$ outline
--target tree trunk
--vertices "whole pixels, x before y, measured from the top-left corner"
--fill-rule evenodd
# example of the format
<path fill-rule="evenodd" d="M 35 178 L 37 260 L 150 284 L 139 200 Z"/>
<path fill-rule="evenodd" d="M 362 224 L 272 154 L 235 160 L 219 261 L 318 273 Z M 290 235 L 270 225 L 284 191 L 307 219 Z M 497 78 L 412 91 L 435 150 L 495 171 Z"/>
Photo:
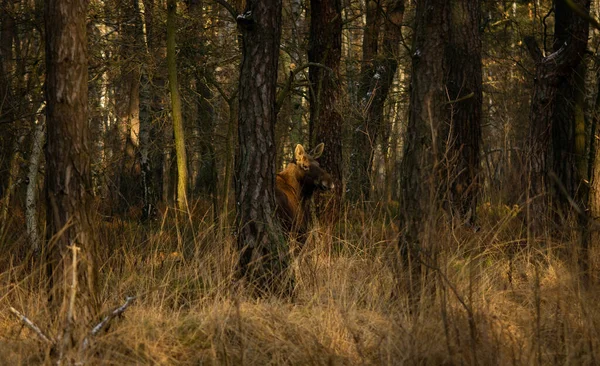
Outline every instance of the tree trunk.
<path fill-rule="evenodd" d="M 39 253 L 41 249 L 40 236 L 38 221 L 38 174 L 41 162 L 45 133 L 45 118 L 40 117 L 35 126 L 32 142 L 31 152 L 29 161 L 28 182 L 26 196 L 26 226 L 31 248 L 35 254 Z"/>
<path fill-rule="evenodd" d="M 555 52 L 543 58 L 533 38 L 528 37 L 525 41 L 536 64 L 536 72 L 530 114 L 528 173 L 530 184 L 528 192 L 531 203 L 528 208 L 530 233 L 537 236 L 545 231 L 550 209 L 564 216 L 572 210 L 569 200 L 575 196 L 583 178 L 579 174 L 577 169 L 575 132 L 576 128 L 575 111 L 573 100 L 573 88 L 577 87 L 574 77 L 575 71 L 582 61 L 587 44 L 588 32 L 588 23 L 562 5 L 562 1 L 556 1 L 557 13 Z M 577 5 L 589 12 L 589 0 L 578 0 Z"/>
<path fill-rule="evenodd" d="M 13 42 L 15 26 L 11 11 L 14 2 L 10 0 L 3 0 L 0 4 L 0 8 L 5 10 L 0 12 L 0 124 L 4 130 L 4 135 L 8 141 L 16 141 L 9 138 L 12 134 L 14 139 L 18 138 L 14 124 L 15 120 L 15 109 L 13 95 L 13 88 L 12 75 L 14 74 L 13 65 Z M 14 149 L 5 149 L 0 156 L 0 171 L 10 171 L 13 153 Z M 8 191 L 10 185 L 8 181 L 11 174 L 4 174 L 0 179 L 0 198 L 5 197 Z M 9 208 L 6 205 L 2 210 Z M 0 234 L 4 231 L 0 229 Z M 6 225 L 5 221 L 2 225 Z"/>
<path fill-rule="evenodd" d="M 175 0 L 168 0 L 167 5 L 168 12 L 167 17 L 167 60 L 169 80 L 169 88 L 171 96 L 171 102 L 175 145 L 177 164 L 177 206 L 180 211 L 187 211 L 188 206 L 187 197 L 187 163 L 184 131 L 181 102 L 178 86 L 177 75 L 176 52 L 176 43 L 175 39 L 176 25 L 176 13 L 177 9 Z"/>
<path fill-rule="evenodd" d="M 352 141 L 352 152 L 350 162 L 350 170 L 348 186 L 348 196 L 354 201 L 361 199 L 368 200 L 371 188 L 371 164 L 375 147 L 375 140 L 371 133 L 372 127 L 368 118 L 373 105 L 373 93 L 379 85 L 372 85 L 372 82 L 378 83 L 380 78 L 374 79 L 378 51 L 379 37 L 381 25 L 381 10 L 379 1 L 366 0 L 366 20 L 364 29 L 362 49 L 362 58 L 360 84 L 357 99 L 361 102 L 356 113 L 357 127 L 353 130 Z"/>
<path fill-rule="evenodd" d="M 142 214 L 140 218 L 142 222 L 152 219 L 157 213 L 156 205 L 158 200 L 157 195 L 158 184 L 156 182 L 156 177 L 153 171 L 153 163 L 150 152 L 153 116 L 156 109 L 155 89 L 151 86 L 149 81 L 153 78 L 154 72 L 148 64 L 154 64 L 155 51 L 153 39 L 154 35 L 152 31 L 153 27 L 153 0 L 148 1 L 144 1 L 144 16 L 146 35 L 146 44 L 143 43 L 144 28 L 142 23 L 141 14 L 141 9 L 136 1 L 136 6 L 137 14 L 135 18 L 136 34 L 142 34 L 141 44 L 136 43 L 140 49 L 139 52 L 143 49 L 145 54 L 146 63 L 146 67 L 142 68 L 141 78 L 143 86 L 140 91 L 139 150 L 139 160 L 141 180 Z"/>
<path fill-rule="evenodd" d="M 288 250 L 275 217 L 275 161 L 276 147 L 274 134 L 276 118 L 276 88 L 281 28 L 281 16 L 282 4 L 281 0 L 247 0 L 245 12 L 237 18 L 238 26 L 242 33 L 242 57 L 239 86 L 239 101 L 238 126 L 239 148 L 236 154 L 236 179 L 235 183 L 237 211 L 238 245 L 240 252 L 240 269 L 242 274 L 261 290 L 267 292 L 283 290 L 280 286 L 285 284 Z"/>
<path fill-rule="evenodd" d="M 119 203 L 119 211 L 124 212 L 128 207 L 138 205 L 140 194 L 140 180 L 141 174 L 138 157 L 140 134 L 140 86 L 141 68 L 144 52 L 142 23 L 138 0 L 127 0 L 121 4 L 122 17 L 120 33 L 120 72 L 119 79 L 116 83 L 119 87 L 116 100 L 117 112 L 119 116 L 118 124 L 118 144 L 117 149 L 120 162 L 114 181 L 119 189 L 119 194 L 115 197 Z"/>
<path fill-rule="evenodd" d="M 420 1 L 417 6 L 410 103 L 410 116 L 405 138 L 404 155 L 401 166 L 401 223 L 404 227 L 404 233 L 400 241 L 402 251 L 405 257 L 415 250 L 434 251 L 428 235 L 436 225 L 443 208 L 451 215 L 459 214 L 462 219 L 473 219 L 475 212 L 477 189 L 477 174 L 479 167 L 479 142 L 481 138 L 480 120 L 482 95 L 481 78 L 481 44 L 479 32 L 480 3 L 475 0 L 464 0 L 449 2 L 441 0 Z"/>
<path fill-rule="evenodd" d="M 83 334 L 77 332 L 75 318 L 79 324 L 84 324 L 97 314 L 98 306 L 96 279 L 97 248 L 92 233 L 90 153 L 91 145 L 87 118 L 88 114 L 88 84 L 86 22 L 87 0 L 48 0 L 45 4 L 46 64 L 46 114 L 47 122 L 46 167 L 47 233 L 48 245 L 46 249 L 50 300 L 63 327 L 59 336 L 59 354 L 62 359 L 74 351 L 75 340 Z M 74 314 L 80 307 L 74 308 L 71 298 L 76 295 L 81 301 L 83 314 Z M 80 265 L 71 257 L 79 250 L 75 248 L 80 248 L 82 260 Z"/>
<path fill-rule="evenodd" d="M 447 16 L 449 5 L 445 0 L 427 0 L 417 2 L 414 36 L 414 52 L 412 60 L 409 119 L 404 140 L 404 151 L 401 166 L 401 196 L 400 223 L 404 233 L 400 239 L 400 247 L 404 258 L 408 258 L 410 254 L 417 255 L 418 250 L 425 245 L 426 238 L 420 238 L 420 233 L 428 233 L 428 227 L 441 207 L 437 193 L 441 183 L 439 179 L 443 177 L 440 167 L 442 162 L 445 142 L 450 130 L 445 122 L 447 116 L 445 105 L 447 100 L 443 82 L 445 77 L 444 48 L 448 42 L 447 33 L 444 29 L 448 24 Z"/>
<path fill-rule="evenodd" d="M 341 88 L 339 82 L 339 71 L 341 55 L 341 39 L 342 31 L 341 0 L 311 0 L 310 17 L 310 29 L 308 59 L 310 63 L 319 63 L 325 67 L 310 65 L 309 70 L 310 92 L 310 116 L 309 127 L 311 144 L 315 146 L 322 141 L 326 147 L 323 154 L 319 160 L 322 168 L 332 176 L 336 187 L 333 191 L 333 196 L 327 202 L 325 197 L 316 197 L 316 203 L 324 210 L 330 221 L 337 217 L 343 191 L 342 182 L 343 175 L 342 144 L 342 118 L 337 109 L 337 104 Z"/>
<path fill-rule="evenodd" d="M 482 81 L 481 40 L 479 22 L 481 14 L 480 1 L 470 0 L 452 1 L 449 17 L 451 26 L 448 46 L 445 53 L 447 73 L 445 80 L 445 88 L 448 94 L 449 101 L 446 105 L 446 120 L 450 125 L 449 137 L 445 152 L 446 178 L 447 198 L 453 219 L 458 219 L 460 223 L 473 225 L 476 217 L 477 198 L 479 190 L 478 176 L 480 168 L 480 155 L 482 104 Z"/>

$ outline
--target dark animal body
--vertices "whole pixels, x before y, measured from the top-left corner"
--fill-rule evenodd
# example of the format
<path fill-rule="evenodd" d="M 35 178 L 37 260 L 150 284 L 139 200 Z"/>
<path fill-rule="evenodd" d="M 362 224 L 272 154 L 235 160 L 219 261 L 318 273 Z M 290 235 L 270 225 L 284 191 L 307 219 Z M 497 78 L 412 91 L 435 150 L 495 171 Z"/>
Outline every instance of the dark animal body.
<path fill-rule="evenodd" d="M 325 171 L 320 166 L 316 159 L 321 156 L 324 146 L 321 142 L 309 155 L 302 145 L 298 144 L 295 149 L 294 156 L 294 161 L 288 164 L 284 170 L 277 174 L 276 179 L 276 189 L 277 213 L 284 228 L 289 232 L 296 233 L 302 235 L 306 233 L 310 222 L 310 202 L 313 195 L 316 190 L 329 190 L 334 188 L 334 183 L 332 177 Z"/>

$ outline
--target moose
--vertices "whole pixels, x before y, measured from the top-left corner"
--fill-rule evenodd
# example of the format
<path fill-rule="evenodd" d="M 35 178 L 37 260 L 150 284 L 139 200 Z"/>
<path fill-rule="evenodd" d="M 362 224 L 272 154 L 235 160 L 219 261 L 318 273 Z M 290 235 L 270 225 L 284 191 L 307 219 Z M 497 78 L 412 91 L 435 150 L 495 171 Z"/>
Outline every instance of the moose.
<path fill-rule="evenodd" d="M 303 235 L 306 233 L 308 225 L 310 221 L 310 202 L 314 192 L 318 190 L 326 191 L 334 188 L 334 183 L 331 175 L 322 169 L 316 159 L 322 155 L 324 147 L 322 142 L 308 154 L 302 145 L 298 144 L 295 148 L 293 161 L 288 164 L 284 170 L 277 174 L 276 179 L 276 190 L 277 212 L 283 226 L 287 231 Z"/>

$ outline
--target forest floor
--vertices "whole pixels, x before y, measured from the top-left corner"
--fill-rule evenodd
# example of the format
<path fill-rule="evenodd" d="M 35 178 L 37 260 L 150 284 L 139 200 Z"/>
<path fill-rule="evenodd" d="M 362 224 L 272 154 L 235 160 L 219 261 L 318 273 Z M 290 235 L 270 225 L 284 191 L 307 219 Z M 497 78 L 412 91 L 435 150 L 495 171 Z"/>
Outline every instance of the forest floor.
<path fill-rule="evenodd" d="M 137 296 L 121 317 L 114 319 L 109 329 L 97 336 L 82 358 L 89 364 L 116 365 L 188 365 L 211 364 L 242 365 L 291 364 L 298 365 L 399 364 L 457 365 L 462 364 L 503 365 L 562 364 L 591 365 L 600 363 L 600 285 L 597 277 L 583 287 L 573 251 L 577 239 L 527 241 L 517 215 L 518 208 L 483 206 L 481 212 L 481 230 L 476 232 L 445 227 L 429 231 L 427 241 L 438 254 L 420 270 L 425 280 L 414 286 L 416 296 L 408 296 L 409 273 L 398 266 L 397 232 L 387 216 L 353 214 L 343 218 L 335 230 L 316 229 L 292 263 L 295 280 L 294 296 L 252 297 L 233 275 L 237 259 L 231 229 L 214 226 L 202 220 L 178 220 L 169 213 L 151 227 L 120 220 L 99 224 L 96 233 L 101 246 L 101 296 L 105 312 L 124 304 L 126 296 Z M 39 273 L 18 262 L 18 247 L 27 244 L 21 234 L 0 236 L 3 255 L 0 280 L 0 365 L 44 364 L 49 350 L 28 327 L 24 327 L 7 309 L 12 305 L 50 335 L 57 333 L 52 323 Z M 14 231 L 20 225 L 16 219 L 10 224 Z"/>

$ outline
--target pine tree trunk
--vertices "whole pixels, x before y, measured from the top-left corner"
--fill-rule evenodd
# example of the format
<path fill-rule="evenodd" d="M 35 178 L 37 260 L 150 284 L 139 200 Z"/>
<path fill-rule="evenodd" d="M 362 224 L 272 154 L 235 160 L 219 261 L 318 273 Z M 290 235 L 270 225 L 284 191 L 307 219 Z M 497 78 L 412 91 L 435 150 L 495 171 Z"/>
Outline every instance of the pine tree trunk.
<path fill-rule="evenodd" d="M 311 18 L 308 56 L 309 62 L 321 64 L 326 67 L 309 66 L 309 73 L 310 89 L 309 93 L 310 103 L 310 117 L 309 126 L 311 143 L 313 147 L 322 142 L 326 145 L 323 154 L 319 160 L 321 167 L 331 175 L 335 183 L 335 188 L 332 193 L 331 197 L 316 197 L 316 203 L 328 218 L 327 222 L 335 220 L 338 215 L 343 191 L 342 130 L 342 117 L 337 109 L 340 89 L 339 73 L 341 54 L 341 37 L 342 33 L 341 0 L 311 0 L 310 14 Z"/>
<path fill-rule="evenodd" d="M 475 223 L 479 186 L 478 179 L 480 163 L 480 154 L 482 106 L 482 70 L 481 53 L 482 49 L 479 22 L 481 14 L 480 1 L 470 0 L 451 1 L 450 20 L 451 27 L 449 41 L 445 55 L 448 72 L 445 81 L 445 88 L 448 94 L 447 113 L 446 121 L 451 125 L 448 143 L 446 147 L 447 171 L 446 176 L 448 180 L 445 184 L 452 216 L 461 223 L 471 225 Z"/>
<path fill-rule="evenodd" d="M 479 168 L 479 142 L 481 138 L 482 79 L 481 70 L 481 44 L 479 32 L 480 9 L 478 0 L 460 0 L 449 2 L 441 0 L 430 0 L 417 3 L 417 8 L 411 88 L 409 124 L 406 131 L 404 154 L 401 166 L 401 223 L 404 227 L 404 234 L 400 242 L 404 256 L 421 251 L 436 251 L 428 237 L 444 211 L 453 217 L 460 217 L 463 222 L 472 220 L 475 214 L 477 191 L 477 176 Z"/>
<path fill-rule="evenodd" d="M 240 252 L 240 269 L 245 278 L 264 292 L 285 290 L 288 249 L 275 217 L 275 161 L 276 147 L 274 134 L 276 118 L 276 93 L 277 71 L 281 30 L 281 0 L 248 0 L 244 14 L 237 19 L 242 35 L 242 59 L 239 84 L 239 103 L 238 126 L 239 148 L 236 154 L 236 179 L 235 183 L 237 212 L 238 244 Z"/>
<path fill-rule="evenodd" d="M 575 192 L 581 183 L 575 159 L 575 111 L 573 105 L 572 83 L 575 71 L 582 60 L 587 45 L 588 31 L 588 22 L 564 8 L 557 20 L 557 42 L 553 53 L 544 57 L 532 38 L 526 38 L 526 43 L 536 64 L 536 72 L 530 114 L 530 125 L 528 141 L 529 150 L 528 154 L 529 199 L 531 203 L 528 207 L 530 233 L 535 236 L 544 233 L 547 229 L 550 210 L 558 213 L 563 216 L 571 211 L 569 199 L 575 196 Z M 589 11 L 589 0 L 580 0 L 575 3 Z M 561 18 L 564 13 L 571 14 L 569 20 Z M 559 7 L 561 2 L 557 1 Z"/>
<path fill-rule="evenodd" d="M 47 135 L 46 154 L 47 246 L 46 250 L 50 301 L 62 325 L 58 346 L 60 358 L 67 357 L 74 351 L 74 343 L 82 334 L 76 325 L 88 323 L 98 312 L 97 273 L 97 246 L 92 234 L 91 187 L 90 155 L 91 143 L 88 125 L 88 85 L 86 24 L 87 0 L 48 0 L 45 5 L 46 63 L 46 101 Z M 75 247 L 79 248 L 81 259 L 79 264 L 72 259 L 76 251 Z M 70 304 L 69 297 L 76 296 L 78 306 L 74 308 Z M 75 314 L 81 310 L 83 314 Z"/>

